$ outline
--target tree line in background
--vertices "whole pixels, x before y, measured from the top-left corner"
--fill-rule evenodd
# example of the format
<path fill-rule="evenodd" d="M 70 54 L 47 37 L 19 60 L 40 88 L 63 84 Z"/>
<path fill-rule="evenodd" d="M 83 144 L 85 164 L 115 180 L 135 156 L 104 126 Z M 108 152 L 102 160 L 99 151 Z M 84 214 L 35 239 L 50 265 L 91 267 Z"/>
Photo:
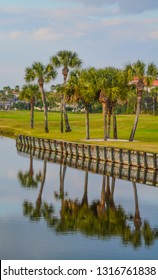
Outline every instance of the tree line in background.
<path fill-rule="evenodd" d="M 26 83 L 21 89 L 16 85 L 14 92 L 18 94 L 18 99 L 27 101 L 30 104 L 29 109 L 31 109 L 31 118 L 30 127 L 34 128 L 34 106 L 40 105 L 44 112 L 44 128 L 46 133 L 49 133 L 48 118 L 48 108 L 53 107 L 60 103 L 61 120 L 60 127 L 61 132 L 64 133 L 64 122 L 65 124 L 65 132 L 71 132 L 70 124 L 68 119 L 67 108 L 73 105 L 73 112 L 80 108 L 85 112 L 86 120 L 86 139 L 90 139 L 89 118 L 89 113 L 93 111 L 97 112 L 102 110 L 104 122 L 104 138 L 105 142 L 110 137 L 111 121 L 111 117 L 113 120 L 113 137 L 117 140 L 117 129 L 116 114 L 127 113 L 137 113 L 129 139 L 129 141 L 133 141 L 139 117 L 140 111 L 145 113 L 151 112 L 156 115 L 158 111 L 157 105 L 158 93 L 158 87 L 153 85 L 153 81 L 157 81 L 158 69 L 154 62 L 147 65 L 142 61 L 138 60 L 134 63 L 129 63 L 122 69 L 111 67 L 106 67 L 101 69 L 97 69 L 93 67 L 87 68 L 82 68 L 82 61 L 75 52 L 63 50 L 50 58 L 50 62 L 46 65 L 40 62 L 34 62 L 31 67 L 26 67 L 25 72 L 25 79 Z M 61 67 L 61 72 L 63 76 L 63 84 L 52 85 L 49 92 L 44 90 L 44 85 L 53 81 L 58 75 L 57 69 Z M 8 98 L 13 92 L 9 87 L 5 87 L 0 93 L 0 98 L 1 104 L 5 103 L 5 98 Z M 72 69 L 70 73 L 68 71 Z"/>

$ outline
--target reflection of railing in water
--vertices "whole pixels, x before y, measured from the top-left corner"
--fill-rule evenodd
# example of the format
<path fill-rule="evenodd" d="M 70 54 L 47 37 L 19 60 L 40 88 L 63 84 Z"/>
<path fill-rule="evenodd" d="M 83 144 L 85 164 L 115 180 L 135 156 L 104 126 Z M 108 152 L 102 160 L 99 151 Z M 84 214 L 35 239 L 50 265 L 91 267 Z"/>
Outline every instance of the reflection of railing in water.
<path fill-rule="evenodd" d="M 154 170 L 135 167 L 133 166 L 124 165 L 116 163 L 112 163 L 108 162 L 85 158 L 78 157 L 74 156 L 69 156 L 61 153 L 51 152 L 47 150 L 41 149 L 34 149 L 28 146 L 22 145 L 21 143 L 21 145 L 17 143 L 17 148 L 18 152 L 25 153 L 32 153 L 33 156 L 42 159 L 46 158 L 49 161 L 64 164 L 73 168 L 85 170 L 89 171 L 93 173 L 109 175 L 109 176 L 139 183 L 141 183 L 154 186 L 158 186 L 158 172 Z"/>
<path fill-rule="evenodd" d="M 125 149 L 121 149 L 110 147 L 97 146 L 93 145 L 74 143 L 57 140 L 45 139 L 38 138 L 27 136 L 19 135 L 16 140 L 17 145 L 21 145 L 35 149 L 58 153 L 66 156 L 73 157 L 88 159 L 93 160 L 107 162 L 116 163 L 128 166 L 132 166 L 140 168 L 158 170 L 158 154 L 145 152 L 127 150 Z"/>

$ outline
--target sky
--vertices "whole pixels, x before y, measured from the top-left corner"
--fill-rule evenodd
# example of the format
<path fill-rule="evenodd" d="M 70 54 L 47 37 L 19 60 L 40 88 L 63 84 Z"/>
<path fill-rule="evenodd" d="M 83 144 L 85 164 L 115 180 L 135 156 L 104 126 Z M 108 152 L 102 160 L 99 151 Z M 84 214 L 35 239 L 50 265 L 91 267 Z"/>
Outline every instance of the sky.
<path fill-rule="evenodd" d="M 50 57 L 55 55 L 60 50 L 68 50 L 75 51 L 83 62 L 83 67 L 89 67 L 93 66 L 97 68 L 112 66 L 114 67 L 123 68 L 126 63 L 133 62 L 139 59 L 144 61 L 146 64 L 153 62 L 158 66 L 158 0 L 56 0 L 0 0 L 0 89 L 7 85 L 13 88 L 18 84 L 21 88 L 25 83 L 24 77 L 26 67 L 31 67 L 32 64 L 39 61 L 46 65 L 50 61 Z M 51 84 L 62 83 L 62 76 L 60 72 L 57 77 Z"/>

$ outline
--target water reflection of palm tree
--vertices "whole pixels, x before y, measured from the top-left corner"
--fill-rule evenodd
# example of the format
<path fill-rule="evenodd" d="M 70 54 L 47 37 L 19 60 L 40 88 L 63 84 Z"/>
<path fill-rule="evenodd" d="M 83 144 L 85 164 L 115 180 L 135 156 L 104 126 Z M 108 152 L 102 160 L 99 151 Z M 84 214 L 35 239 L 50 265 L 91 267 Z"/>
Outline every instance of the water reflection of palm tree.
<path fill-rule="evenodd" d="M 115 178 L 112 178 L 111 185 L 111 189 L 110 186 L 110 177 L 107 175 L 103 175 L 102 186 L 100 202 L 98 203 L 97 208 L 98 217 L 99 217 L 104 214 L 105 214 L 106 209 L 109 210 L 109 209 L 113 210 L 117 210 L 116 209 L 114 201 L 114 196 L 115 182 Z M 106 203 L 106 207 L 105 206 Z"/>
<path fill-rule="evenodd" d="M 81 205 L 88 205 L 88 171 L 85 171 L 84 187 L 84 191 L 82 199 Z"/>
<path fill-rule="evenodd" d="M 83 203 L 83 199 L 80 203 L 77 199 L 75 200 L 69 199 L 65 199 L 62 205 L 61 215 L 61 219 L 59 221 L 57 225 L 56 230 L 60 232 L 71 231 L 79 230 L 85 234 L 90 235 L 96 235 L 103 238 L 104 237 L 112 235 L 122 235 L 127 223 L 123 209 L 121 207 L 115 208 L 113 196 L 114 190 L 114 180 L 112 183 L 112 187 L 110 191 L 110 180 L 109 176 L 103 175 L 103 180 L 102 184 L 101 197 L 100 201 L 95 201 L 90 205 Z M 87 202 L 88 200 L 87 188 L 88 184 L 88 175 L 86 172 L 85 180 L 84 193 L 83 198 L 87 197 Z"/>
<path fill-rule="evenodd" d="M 23 187 L 32 188 L 36 188 L 41 179 L 41 172 L 39 172 L 36 174 L 34 174 L 33 163 L 33 157 L 31 153 L 30 154 L 30 163 L 29 170 L 25 172 L 19 171 L 18 173 L 18 177 L 19 181 Z"/>
<path fill-rule="evenodd" d="M 54 193 L 55 197 L 55 198 L 62 199 L 63 199 L 66 194 L 67 196 L 67 193 L 64 193 L 64 184 L 65 176 L 67 167 L 64 163 L 64 166 L 61 162 L 60 167 L 60 174 L 59 172 L 60 176 L 59 174 L 60 180 L 60 184 L 59 193 L 55 191 Z"/>
<path fill-rule="evenodd" d="M 132 244 L 136 247 L 140 246 L 142 243 L 142 237 L 143 237 L 145 244 L 145 245 L 150 246 L 153 244 L 154 240 L 158 238 L 158 229 L 152 229 L 148 221 L 144 221 L 142 225 L 142 223 L 140 215 L 138 197 L 136 183 L 134 182 L 132 182 L 134 192 L 135 208 L 135 214 L 133 219 L 135 228 L 132 233 Z"/>
<path fill-rule="evenodd" d="M 39 220 L 40 216 L 41 217 L 43 210 L 41 209 L 42 201 L 42 195 L 45 181 L 46 175 L 47 160 L 45 159 L 44 158 L 43 173 L 42 171 L 41 184 L 40 189 L 38 195 L 35 206 L 31 203 L 27 201 L 24 202 L 24 215 L 28 216 L 29 215 L 31 219 Z"/>
<path fill-rule="evenodd" d="M 39 221 L 42 216 L 46 221 L 49 226 L 49 227 L 53 227 L 55 225 L 56 221 L 56 219 L 54 215 L 54 208 L 52 204 L 49 205 L 47 202 L 42 202 L 42 197 L 45 181 L 47 169 L 47 161 L 48 160 L 44 159 L 43 164 L 43 170 L 41 178 L 41 183 L 40 188 L 36 201 L 35 205 L 33 205 L 33 203 L 26 201 L 25 201 L 23 205 L 24 213 L 25 216 L 29 216 L 31 220 L 35 221 Z"/>
<path fill-rule="evenodd" d="M 109 195 L 109 187 L 107 183 L 108 188 L 107 186 L 106 191 L 105 190 L 106 182 L 105 177 L 106 179 L 105 175 L 103 175 L 102 186 L 101 194 L 101 198 L 97 206 L 95 207 L 97 207 L 97 211 L 98 217 L 99 217 L 105 213 L 105 202 L 107 199 Z"/>
<path fill-rule="evenodd" d="M 60 165 L 60 185 L 59 194 L 55 197 L 61 198 L 61 204 L 60 219 L 55 217 L 53 205 L 45 202 L 42 203 L 42 196 L 46 175 L 46 160 L 44 160 L 43 172 L 41 179 L 41 185 L 35 205 L 27 201 L 24 202 L 24 215 L 30 217 L 31 220 L 36 221 L 43 217 L 49 227 L 53 227 L 58 233 L 79 231 L 88 236 L 96 236 L 100 238 L 108 238 L 114 236 L 120 236 L 124 244 L 131 244 L 136 248 L 142 245 L 142 236 L 146 245 L 150 246 L 158 236 L 158 229 L 156 228 L 152 229 L 148 221 L 144 221 L 142 226 L 140 215 L 138 201 L 138 196 L 135 182 L 132 183 L 134 192 L 135 204 L 135 215 L 127 215 L 121 206 L 116 206 L 114 200 L 115 178 L 111 178 L 111 182 L 109 176 L 103 175 L 100 201 L 94 201 L 90 206 L 88 203 L 88 171 L 85 171 L 85 175 L 83 195 L 81 201 L 69 199 L 65 197 L 64 188 L 64 184 L 66 169 L 66 165 Z M 131 222 L 134 222 L 135 228 L 132 227 Z"/>
<path fill-rule="evenodd" d="M 47 161 L 48 160 L 44 159 L 43 171 L 42 176 L 40 189 L 36 202 L 36 204 L 39 208 L 41 205 L 42 199 L 42 195 L 45 181 L 46 175 Z"/>
<path fill-rule="evenodd" d="M 136 183 L 134 182 L 132 182 L 134 193 L 135 208 L 134 223 L 136 229 L 140 229 L 141 225 L 141 221 L 139 209 L 138 197 Z"/>

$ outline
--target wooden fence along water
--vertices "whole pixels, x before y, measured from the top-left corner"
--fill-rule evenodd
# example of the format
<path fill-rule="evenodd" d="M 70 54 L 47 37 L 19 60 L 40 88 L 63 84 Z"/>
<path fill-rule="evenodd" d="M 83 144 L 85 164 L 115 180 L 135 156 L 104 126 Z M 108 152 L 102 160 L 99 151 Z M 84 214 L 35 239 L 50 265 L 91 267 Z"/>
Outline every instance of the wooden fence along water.
<path fill-rule="evenodd" d="M 105 147 L 86 144 L 72 143 L 63 141 L 38 138 L 20 135 L 16 139 L 17 148 L 19 152 L 31 153 L 35 156 L 39 158 L 46 158 L 50 161 L 66 164 L 67 165 L 79 169 L 87 170 L 95 173 L 104 174 L 115 177 L 132 181 L 133 180 L 137 182 L 158 186 L 158 154 L 136 151 L 132 151 L 124 149 L 120 149 L 111 147 Z"/>

